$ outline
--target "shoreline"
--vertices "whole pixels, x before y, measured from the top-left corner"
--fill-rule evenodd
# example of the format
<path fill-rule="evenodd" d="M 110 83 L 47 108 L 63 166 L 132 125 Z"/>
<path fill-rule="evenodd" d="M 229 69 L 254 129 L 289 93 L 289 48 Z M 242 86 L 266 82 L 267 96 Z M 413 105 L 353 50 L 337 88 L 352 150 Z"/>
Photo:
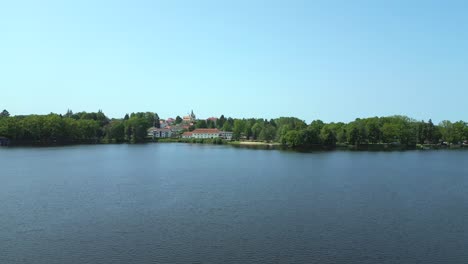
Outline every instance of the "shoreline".
<path fill-rule="evenodd" d="M 353 145 L 341 144 L 334 146 L 316 145 L 312 146 L 291 148 L 276 142 L 242 141 L 229 141 L 213 139 L 198 140 L 188 139 L 166 138 L 164 139 L 150 140 L 143 142 L 136 143 L 122 142 L 70 142 L 60 143 L 56 142 L 52 143 L 40 142 L 21 142 L 23 143 L 13 142 L 8 146 L 4 146 L 0 147 L 2 149 L 21 147 L 36 147 L 40 148 L 88 145 L 130 145 L 175 143 L 188 144 L 213 145 L 223 145 L 242 148 L 262 149 L 273 150 L 284 150 L 300 152 L 317 151 L 360 151 L 364 152 L 393 151 L 426 151 L 449 150 L 468 150 L 468 146 L 464 145 L 447 146 L 445 145 L 422 145 L 410 146 L 386 144 L 369 144 Z"/>

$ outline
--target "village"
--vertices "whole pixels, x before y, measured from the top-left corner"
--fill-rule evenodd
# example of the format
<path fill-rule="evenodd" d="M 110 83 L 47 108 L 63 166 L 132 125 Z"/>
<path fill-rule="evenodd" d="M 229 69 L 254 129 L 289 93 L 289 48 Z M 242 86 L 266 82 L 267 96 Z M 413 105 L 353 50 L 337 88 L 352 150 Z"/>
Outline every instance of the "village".
<path fill-rule="evenodd" d="M 184 116 L 181 120 L 173 119 L 175 118 L 160 119 L 158 124 L 154 123 L 152 127 L 148 129 L 148 137 L 152 137 L 153 139 L 166 138 L 198 139 L 217 139 L 217 138 L 229 141 L 233 140 L 233 132 L 226 131 L 222 131 L 216 128 L 195 128 L 195 124 L 201 120 L 197 120 L 196 115 L 191 111 L 190 115 Z M 211 117 L 205 120 L 216 124 L 218 118 L 214 117 Z"/>

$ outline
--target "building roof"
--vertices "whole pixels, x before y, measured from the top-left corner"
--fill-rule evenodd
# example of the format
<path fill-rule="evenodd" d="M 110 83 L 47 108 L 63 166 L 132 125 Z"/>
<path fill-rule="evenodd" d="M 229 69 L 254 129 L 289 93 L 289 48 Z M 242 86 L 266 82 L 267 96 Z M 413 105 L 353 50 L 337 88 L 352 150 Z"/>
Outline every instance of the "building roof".
<path fill-rule="evenodd" d="M 153 128 L 149 128 L 148 131 L 152 131 L 159 132 L 159 131 L 164 132 L 168 132 L 172 130 L 168 128 L 159 128 L 151 127 Z"/>
<path fill-rule="evenodd" d="M 218 134 L 221 132 L 217 129 L 196 129 L 191 133 L 196 134 Z"/>

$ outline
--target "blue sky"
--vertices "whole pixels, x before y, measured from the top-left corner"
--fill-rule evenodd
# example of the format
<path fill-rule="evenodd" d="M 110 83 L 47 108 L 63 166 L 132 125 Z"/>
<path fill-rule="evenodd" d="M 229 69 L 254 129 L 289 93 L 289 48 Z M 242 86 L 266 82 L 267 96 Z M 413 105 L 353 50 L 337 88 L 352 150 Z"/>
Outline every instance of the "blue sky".
<path fill-rule="evenodd" d="M 185 114 L 192 109 L 201 117 L 225 115 L 236 117 L 264 117 L 295 116 L 305 120 L 348 121 L 361 117 L 405 114 L 418 119 L 449 120 L 468 120 L 468 1 L 343 1 L 246 0 L 152 1 L 85 0 L 77 1 L 19 1 L 2 1 L 0 9 L 0 108 L 6 108 L 13 114 L 64 112 L 69 108 L 75 111 L 94 111 L 101 109 L 110 117 L 122 117 L 125 113 L 135 111 L 157 111 L 162 118 Z"/>

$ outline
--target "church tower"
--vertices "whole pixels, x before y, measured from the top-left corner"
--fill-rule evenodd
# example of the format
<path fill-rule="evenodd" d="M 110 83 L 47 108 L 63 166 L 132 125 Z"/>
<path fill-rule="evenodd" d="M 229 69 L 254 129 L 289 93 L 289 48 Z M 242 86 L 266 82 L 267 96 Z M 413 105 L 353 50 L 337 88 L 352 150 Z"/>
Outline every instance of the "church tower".
<path fill-rule="evenodd" d="M 194 121 L 196 120 L 196 117 L 192 109 L 190 116 L 191 120 Z"/>

